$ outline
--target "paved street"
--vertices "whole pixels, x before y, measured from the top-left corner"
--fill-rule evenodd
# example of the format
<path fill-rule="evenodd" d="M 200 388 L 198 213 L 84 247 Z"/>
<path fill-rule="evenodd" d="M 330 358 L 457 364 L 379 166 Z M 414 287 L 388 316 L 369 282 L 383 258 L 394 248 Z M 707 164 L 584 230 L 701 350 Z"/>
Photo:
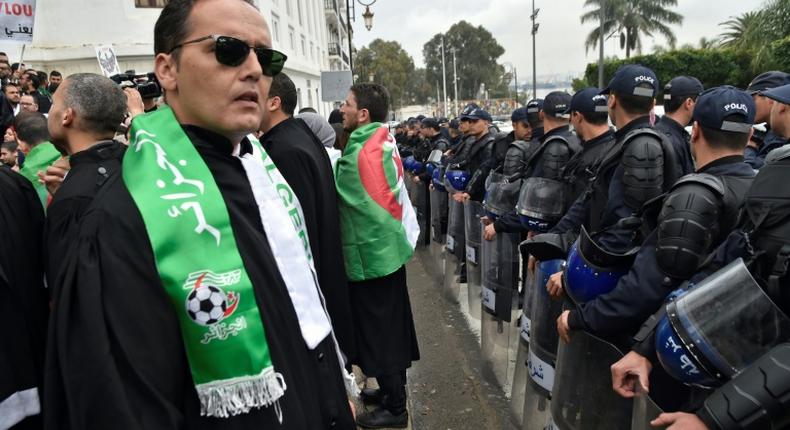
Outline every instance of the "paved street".
<path fill-rule="evenodd" d="M 410 296 L 422 357 L 409 371 L 409 385 L 412 426 L 415 430 L 509 430 L 517 428 L 509 414 L 509 401 L 496 383 L 492 374 L 481 374 L 482 362 L 478 336 L 470 329 L 465 317 L 457 304 L 451 303 L 442 296 L 440 288 L 433 279 L 428 270 L 434 270 L 427 249 L 419 247 L 414 259 L 407 265 Z"/>

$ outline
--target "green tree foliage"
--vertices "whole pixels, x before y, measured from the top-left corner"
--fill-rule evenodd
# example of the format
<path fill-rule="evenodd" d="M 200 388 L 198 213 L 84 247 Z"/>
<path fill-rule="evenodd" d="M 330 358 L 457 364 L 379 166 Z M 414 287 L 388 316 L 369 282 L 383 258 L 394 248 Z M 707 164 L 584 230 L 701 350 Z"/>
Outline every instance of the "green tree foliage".
<path fill-rule="evenodd" d="M 486 88 L 492 96 L 496 94 L 506 94 L 507 90 L 504 74 L 504 67 L 496 62 L 505 51 L 488 30 L 481 26 L 475 27 L 464 20 L 453 25 L 444 35 L 448 96 L 451 97 L 452 81 L 452 50 L 455 49 L 457 59 L 458 95 L 460 100 L 475 98 L 481 84 L 485 84 Z M 437 34 L 425 44 L 423 50 L 427 81 L 435 90 L 437 83 L 441 89 L 442 83 L 441 40 L 442 34 Z"/>
<path fill-rule="evenodd" d="M 415 72 L 415 66 L 412 58 L 401 46 L 398 42 L 375 39 L 366 47 L 361 48 L 357 53 L 355 59 L 355 73 L 359 82 L 368 82 L 372 76 L 372 81 L 384 85 L 389 90 L 394 108 L 398 108 L 409 102 L 409 93 L 411 81 Z"/>
<path fill-rule="evenodd" d="M 656 74 L 662 86 L 674 77 L 681 75 L 689 75 L 697 77 L 706 88 L 727 84 L 745 88 L 753 77 L 749 70 L 750 56 L 744 52 L 728 49 L 703 50 L 699 49 L 682 49 L 659 54 L 645 55 L 622 60 L 610 60 L 604 63 L 604 72 L 605 82 L 609 81 L 620 66 L 633 63 L 643 65 L 653 70 Z M 587 66 L 584 78 L 584 87 L 597 82 L 598 70 L 596 62 Z"/>
<path fill-rule="evenodd" d="M 772 68 L 778 63 L 782 62 L 784 58 L 779 56 L 773 43 L 790 35 L 790 0 L 771 0 L 761 9 L 744 13 L 740 16 L 734 17 L 720 24 L 725 31 L 719 36 L 720 46 L 749 53 L 752 58 L 749 69 L 752 74 Z"/>
<path fill-rule="evenodd" d="M 669 8 L 677 5 L 677 0 L 585 0 L 585 7 L 592 7 L 593 9 L 584 13 L 581 17 L 582 24 L 590 22 L 599 24 L 587 37 L 585 44 L 587 50 L 598 46 L 600 33 L 603 28 L 605 37 L 614 33 L 621 33 L 621 43 L 626 51 L 626 58 L 630 58 L 631 51 L 635 49 L 641 52 L 642 46 L 642 36 L 652 37 L 658 34 L 666 38 L 670 46 L 674 46 L 676 42 L 676 37 L 669 25 L 682 23 L 683 17 Z M 603 22 L 601 26 L 601 7 L 605 13 Z"/>

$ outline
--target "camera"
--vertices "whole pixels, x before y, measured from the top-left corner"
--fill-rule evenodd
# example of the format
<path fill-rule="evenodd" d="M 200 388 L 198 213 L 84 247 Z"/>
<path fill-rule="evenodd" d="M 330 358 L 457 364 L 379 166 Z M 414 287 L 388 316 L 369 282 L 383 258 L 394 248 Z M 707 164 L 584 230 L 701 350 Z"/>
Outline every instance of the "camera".
<path fill-rule="evenodd" d="M 134 70 L 129 70 L 124 73 L 111 76 L 110 79 L 112 80 L 122 88 L 135 88 L 140 94 L 143 99 L 148 99 L 160 97 L 162 93 L 161 87 L 154 73 L 150 72 L 145 74 L 136 74 Z"/>

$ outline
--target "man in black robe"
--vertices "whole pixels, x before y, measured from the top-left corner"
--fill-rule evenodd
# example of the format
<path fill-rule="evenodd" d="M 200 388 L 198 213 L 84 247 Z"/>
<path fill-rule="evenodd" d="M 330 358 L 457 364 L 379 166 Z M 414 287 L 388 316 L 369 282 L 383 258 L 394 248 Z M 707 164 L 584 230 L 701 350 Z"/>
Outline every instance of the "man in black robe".
<path fill-rule="evenodd" d="M 41 429 L 40 404 L 40 391 L 42 386 L 48 306 L 48 297 L 43 280 L 42 243 L 41 238 L 44 220 L 44 212 L 37 195 L 30 182 L 19 174 L 8 169 L 0 169 L 0 236 L 2 240 L 0 251 L 0 320 L 5 330 L 0 339 L 0 428 L 29 429 Z"/>
<path fill-rule="evenodd" d="M 296 86 L 284 72 L 274 77 L 264 108 L 261 143 L 295 193 L 302 207 L 315 266 L 319 282 L 338 342 L 349 363 L 356 357 L 348 287 L 342 251 L 337 200 L 332 169 L 326 150 L 304 121 L 293 117 L 297 101 Z"/>
<path fill-rule="evenodd" d="M 68 164 L 50 166 L 42 176 L 53 199 L 48 207 L 45 231 L 46 267 L 48 284 L 56 285 L 61 268 L 70 254 L 69 249 L 75 241 L 80 219 L 97 193 L 110 177 L 118 174 L 126 147 L 113 139 L 117 127 L 123 120 L 127 111 L 126 95 L 111 79 L 95 74 L 83 73 L 69 76 L 62 84 L 60 92 L 53 95 L 53 103 L 48 119 L 48 127 L 52 143 L 63 153 L 69 156 Z"/>
<path fill-rule="evenodd" d="M 354 425 L 332 336 L 327 336 L 313 349 L 308 348 L 301 332 L 298 318 L 266 236 L 254 194 L 239 155 L 252 152 L 252 144 L 244 137 L 258 128 L 271 78 L 263 74 L 263 66 L 253 51 L 235 66 L 221 64 L 215 41 L 206 35 L 225 35 L 244 41 L 248 46 L 270 47 L 271 37 L 262 15 L 248 2 L 240 0 L 171 0 L 164 8 L 154 30 L 155 71 L 176 118 L 211 173 L 226 206 L 238 250 L 251 282 L 273 365 L 282 375 L 287 388 L 276 404 L 226 418 L 200 416 L 201 407 L 190 370 L 176 310 L 162 284 L 144 221 L 121 175 L 109 178 L 85 213 L 62 283 L 56 287 L 47 361 L 45 425 L 47 429 L 327 429 L 331 428 L 354 429 Z"/>

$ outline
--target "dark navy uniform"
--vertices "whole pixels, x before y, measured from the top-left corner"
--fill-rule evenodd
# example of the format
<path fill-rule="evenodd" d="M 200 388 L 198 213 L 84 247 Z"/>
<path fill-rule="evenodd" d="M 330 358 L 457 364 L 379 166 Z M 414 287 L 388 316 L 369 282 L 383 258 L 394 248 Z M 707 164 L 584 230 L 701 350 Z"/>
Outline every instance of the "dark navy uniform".
<path fill-rule="evenodd" d="M 657 260 L 657 251 L 658 233 L 654 230 L 647 238 L 639 252 L 629 273 L 620 279 L 615 289 L 584 304 L 579 305 L 578 309 L 570 311 L 568 322 L 571 329 L 582 330 L 595 334 L 604 336 L 624 333 L 633 334 L 645 320 L 659 308 L 669 293 L 676 289 L 685 279 L 669 275 Z M 734 213 L 726 214 L 727 208 L 718 214 L 717 226 L 708 226 L 710 232 L 716 232 L 718 236 L 710 249 L 706 250 L 705 256 L 723 241 L 734 226 L 737 220 L 738 209 L 751 182 L 743 178 L 754 178 L 754 170 L 745 163 L 742 156 L 728 156 L 710 163 L 697 172 L 735 180 L 725 180 L 726 192 L 732 197 L 723 197 L 737 204 Z M 687 192 L 682 185 L 673 189 L 670 195 L 685 195 Z"/>
<path fill-rule="evenodd" d="M 663 116 L 655 125 L 655 129 L 665 134 L 668 138 L 676 152 L 675 153 L 682 175 L 685 175 L 694 172 L 694 163 L 690 148 L 690 135 L 683 126 L 673 119 L 668 116 Z"/>

